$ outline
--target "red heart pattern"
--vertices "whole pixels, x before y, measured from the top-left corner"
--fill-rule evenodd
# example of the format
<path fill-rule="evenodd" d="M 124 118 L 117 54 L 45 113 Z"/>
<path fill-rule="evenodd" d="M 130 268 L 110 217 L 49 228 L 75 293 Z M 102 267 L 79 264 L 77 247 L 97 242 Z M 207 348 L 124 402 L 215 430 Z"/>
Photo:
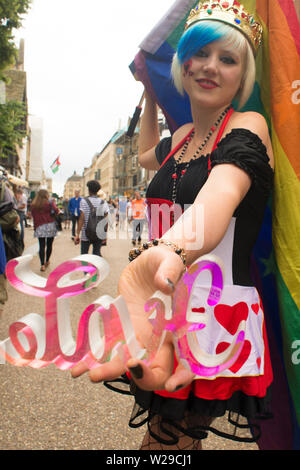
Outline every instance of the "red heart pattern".
<path fill-rule="evenodd" d="M 253 305 L 252 303 L 251 308 L 256 315 L 258 315 L 258 314 L 260 307 L 258 303 L 254 304 Z"/>
<path fill-rule="evenodd" d="M 261 358 L 259 358 L 261 357 L 257 358 L 256 362 L 259 369 L 260 371 L 261 363 Z"/>
<path fill-rule="evenodd" d="M 248 358 L 250 354 L 251 350 L 251 343 L 247 340 L 245 340 L 242 350 L 234 364 L 228 369 L 233 373 L 237 373 L 240 368 L 244 365 Z M 216 349 L 216 353 L 219 354 L 226 350 L 230 345 L 230 344 L 226 342 L 222 342 L 220 343 L 219 343 Z"/>
<path fill-rule="evenodd" d="M 235 334 L 241 321 L 243 320 L 247 320 L 249 310 L 247 304 L 244 302 L 240 302 L 240 303 L 230 306 L 224 304 L 220 304 L 216 306 L 214 310 L 214 314 L 216 319 L 231 335 Z"/>

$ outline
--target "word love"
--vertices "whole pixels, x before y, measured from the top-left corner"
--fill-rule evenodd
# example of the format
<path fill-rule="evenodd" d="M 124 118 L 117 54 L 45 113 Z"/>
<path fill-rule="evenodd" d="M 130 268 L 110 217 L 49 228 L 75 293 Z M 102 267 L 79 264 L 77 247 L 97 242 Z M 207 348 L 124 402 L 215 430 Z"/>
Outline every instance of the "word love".
<path fill-rule="evenodd" d="M 29 314 L 9 326 L 9 337 L 0 343 L 0 355 L 8 362 L 16 366 L 28 366 L 39 369 L 54 363 L 61 370 L 68 370 L 83 360 L 91 370 L 110 360 L 118 354 L 125 364 L 131 356 L 151 364 L 160 347 L 167 331 L 171 332 L 178 359 L 196 375 L 206 377 L 215 375 L 228 368 L 236 361 L 243 347 L 245 333 L 241 327 L 229 347 L 220 354 L 208 354 L 202 350 L 197 340 L 197 332 L 205 328 L 208 319 L 206 314 L 201 314 L 201 322 L 188 321 L 192 314 L 190 299 L 196 279 L 202 271 L 207 270 L 211 273 L 211 284 L 206 302 L 211 307 L 219 302 L 223 288 L 223 274 L 218 259 L 210 256 L 198 259 L 181 278 L 172 297 L 157 292 L 147 301 L 141 314 L 147 317 L 146 322 L 152 329 L 147 341 L 141 346 L 137 339 L 126 303 L 122 295 L 114 299 L 105 295 L 96 300 L 84 310 L 78 323 L 77 340 L 73 339 L 69 302 L 70 298 L 88 291 L 102 282 L 109 274 L 109 265 L 104 259 L 93 255 L 82 255 L 60 265 L 52 271 L 47 279 L 32 272 L 30 268 L 31 254 L 10 261 L 7 265 L 6 273 L 9 281 L 18 291 L 29 295 L 45 298 L 45 317 L 34 313 Z"/>

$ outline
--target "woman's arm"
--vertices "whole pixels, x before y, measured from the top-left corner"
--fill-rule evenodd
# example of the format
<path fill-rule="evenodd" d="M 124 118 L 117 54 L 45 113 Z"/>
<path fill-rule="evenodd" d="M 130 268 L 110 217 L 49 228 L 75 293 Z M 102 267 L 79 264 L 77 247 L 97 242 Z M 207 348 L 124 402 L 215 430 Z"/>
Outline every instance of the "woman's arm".
<path fill-rule="evenodd" d="M 152 100 L 148 93 L 145 90 L 145 105 L 144 112 L 141 119 L 141 125 L 139 139 L 138 143 L 139 151 L 139 162 L 141 166 L 147 169 L 154 170 L 159 169 L 159 165 L 156 158 L 155 151 L 155 146 L 159 143 L 160 139 L 159 132 L 157 111 L 157 107 L 156 103 Z"/>
<path fill-rule="evenodd" d="M 236 209 L 250 188 L 251 182 L 250 177 L 244 171 L 232 164 L 223 164 L 214 167 L 207 181 L 199 193 L 194 202 L 168 231 L 164 235 L 162 239 L 170 240 L 185 250 L 187 257 L 187 265 L 191 264 L 199 257 L 210 252 L 220 243 L 226 232 L 233 214 Z"/>
<path fill-rule="evenodd" d="M 234 212 L 245 196 L 250 188 L 251 184 L 251 180 L 249 176 L 246 172 L 235 165 L 230 163 L 226 164 L 217 165 L 213 168 L 207 181 L 200 191 L 193 204 L 162 238 L 168 240 L 172 241 L 185 250 L 187 254 L 187 265 L 191 264 L 199 257 L 210 252 L 220 243 L 226 232 Z M 263 116 L 257 113 L 251 112 L 239 114 L 238 119 L 234 127 L 244 128 L 256 134 L 262 141 L 266 147 L 270 166 L 274 169 L 274 158 L 267 124 Z"/>

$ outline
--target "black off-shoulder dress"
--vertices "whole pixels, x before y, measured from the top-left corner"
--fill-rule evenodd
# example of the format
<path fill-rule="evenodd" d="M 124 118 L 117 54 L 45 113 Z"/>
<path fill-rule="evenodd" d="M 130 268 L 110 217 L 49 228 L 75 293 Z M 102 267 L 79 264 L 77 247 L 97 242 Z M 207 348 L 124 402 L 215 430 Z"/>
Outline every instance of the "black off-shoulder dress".
<path fill-rule="evenodd" d="M 207 180 L 210 166 L 212 170 L 216 164 L 235 164 L 250 176 L 252 183 L 249 191 L 236 209 L 224 238 L 212 253 L 222 259 L 225 269 L 224 287 L 220 303 L 213 307 L 204 306 L 210 284 L 210 277 L 200 276 L 190 305 L 204 308 L 207 320 L 206 328 L 199 331 L 198 340 L 205 352 L 213 356 L 225 351 L 232 343 L 238 332 L 238 328 L 242 323 L 245 331 L 245 340 L 241 354 L 231 368 L 213 377 L 197 377 L 190 386 L 173 393 L 163 391 L 149 392 L 142 391 L 126 376 L 119 380 L 131 385 L 129 393 L 134 394 L 136 405 L 129 423 L 134 428 L 147 422 L 150 434 L 162 443 L 173 445 L 178 441 L 176 434 L 178 430 L 196 439 L 204 439 L 209 431 L 225 437 L 246 442 L 255 441 L 259 436 L 259 428 L 252 428 L 252 436 L 240 437 L 234 431 L 228 432 L 211 425 L 197 424 L 197 417 L 219 417 L 229 411 L 229 423 L 239 426 L 232 418 L 232 411 L 247 418 L 268 417 L 270 413 L 269 406 L 269 397 L 272 373 L 264 321 L 263 306 L 250 275 L 250 256 L 261 225 L 273 182 L 273 173 L 265 147 L 261 140 L 257 135 L 246 129 L 234 129 L 219 142 L 212 155 L 204 155 L 192 161 L 183 178 L 179 178 L 176 203 L 184 208 L 193 203 L 198 193 Z M 172 195 L 174 167 L 174 159 L 172 155 L 161 167 L 149 185 L 146 196 L 149 206 L 166 201 L 171 201 Z M 172 147 L 172 137 L 161 140 L 156 149 L 156 157 L 160 165 L 164 162 Z M 150 420 L 156 415 L 161 416 L 161 431 L 158 435 L 151 430 Z M 182 422 L 187 415 L 191 416 L 193 424 L 182 427 Z M 150 233 L 161 236 L 157 227 L 150 227 Z M 185 164 L 177 164 L 178 176 Z M 116 389 L 111 382 L 105 382 L 106 386 Z"/>

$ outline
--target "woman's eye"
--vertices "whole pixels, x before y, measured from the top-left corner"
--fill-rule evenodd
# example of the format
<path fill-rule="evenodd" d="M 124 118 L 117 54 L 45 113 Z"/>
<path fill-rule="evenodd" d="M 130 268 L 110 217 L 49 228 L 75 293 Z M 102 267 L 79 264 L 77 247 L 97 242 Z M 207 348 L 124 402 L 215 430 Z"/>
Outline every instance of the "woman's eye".
<path fill-rule="evenodd" d="M 233 58 L 229 56 L 224 56 L 226 57 L 222 57 L 221 60 L 223 62 L 226 64 L 236 64 L 236 62 Z"/>
<path fill-rule="evenodd" d="M 200 50 L 195 54 L 197 57 L 205 57 L 208 55 L 204 52 L 206 51 Z"/>

